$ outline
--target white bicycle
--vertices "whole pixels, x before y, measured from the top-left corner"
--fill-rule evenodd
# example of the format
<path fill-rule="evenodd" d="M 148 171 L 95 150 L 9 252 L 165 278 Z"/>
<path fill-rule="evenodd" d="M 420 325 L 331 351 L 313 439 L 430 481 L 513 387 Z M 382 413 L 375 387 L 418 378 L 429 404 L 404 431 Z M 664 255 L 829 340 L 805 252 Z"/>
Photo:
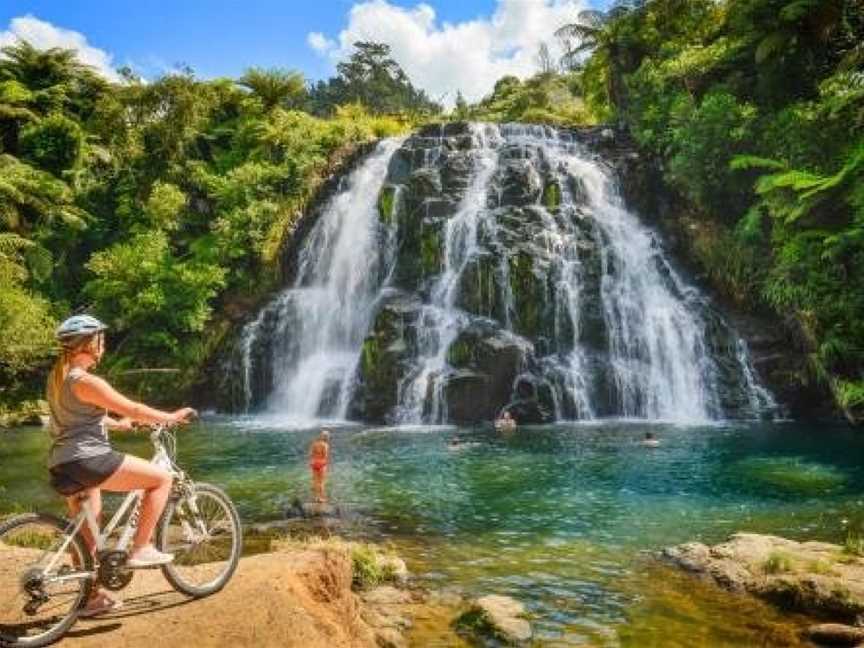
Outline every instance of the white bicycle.
<path fill-rule="evenodd" d="M 102 531 L 85 499 L 80 513 L 72 521 L 43 513 L 28 513 L 15 516 L 0 523 L 0 646 L 18 648 L 43 646 L 58 640 L 73 626 L 96 584 L 114 591 L 122 590 L 131 582 L 135 571 L 126 565 L 128 550 L 138 522 L 142 491 L 131 491 Z M 194 482 L 175 464 L 176 438 L 168 426 L 154 426 L 149 436 L 155 451 L 152 462 L 172 472 L 174 479 L 172 493 L 156 529 L 155 545 L 162 551 L 175 554 L 174 562 L 161 566 L 164 576 L 176 590 L 191 597 L 204 597 L 221 590 L 233 575 L 240 557 L 242 545 L 242 527 L 235 506 L 222 490 L 212 485 Z M 80 532 L 86 523 L 96 541 L 96 557 L 92 557 Z"/>

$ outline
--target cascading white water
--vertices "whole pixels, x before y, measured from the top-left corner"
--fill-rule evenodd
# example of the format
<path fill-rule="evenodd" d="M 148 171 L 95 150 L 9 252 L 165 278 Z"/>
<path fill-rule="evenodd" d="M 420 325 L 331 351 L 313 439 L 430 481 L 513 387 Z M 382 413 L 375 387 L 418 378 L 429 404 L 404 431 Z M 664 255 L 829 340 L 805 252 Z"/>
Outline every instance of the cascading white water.
<path fill-rule="evenodd" d="M 268 333 L 273 338 L 271 363 L 273 375 L 273 389 L 267 401 L 267 410 L 300 422 L 324 418 L 344 419 L 350 397 L 362 342 L 369 328 L 381 287 L 385 282 L 393 260 L 393 237 L 379 221 L 376 203 L 390 160 L 402 140 L 392 139 L 384 141 L 347 179 L 344 186 L 324 208 L 301 250 L 295 284 L 280 294 L 245 330 L 241 343 L 247 365 L 244 369 L 248 378 L 249 350 L 262 329 L 261 319 L 275 314 L 276 330 Z"/>
<path fill-rule="evenodd" d="M 497 243 L 494 220 L 486 202 L 495 180 L 496 149 L 505 144 L 521 144 L 531 151 L 535 167 L 543 160 L 562 189 L 562 206 L 571 207 L 576 199 L 569 190 L 568 175 L 584 190 L 584 210 L 599 235 L 602 268 L 601 295 L 608 340 L 608 355 L 615 408 L 621 416 L 683 421 L 705 421 L 723 416 L 717 395 L 716 368 L 704 338 L 705 323 L 700 318 L 698 304 L 702 297 L 665 263 L 654 235 L 624 208 L 607 171 L 586 152 L 557 138 L 557 131 L 539 127 L 474 127 L 477 163 L 473 180 L 456 213 L 447 223 L 444 241 L 444 267 L 422 312 L 417 368 L 403 380 L 398 421 L 414 423 L 440 423 L 448 421 L 443 391 L 449 369 L 446 351 L 471 319 L 454 306 L 462 272 L 472 258 L 483 252 L 476 241 L 481 226 L 492 244 Z M 548 271 L 554 284 L 555 336 L 566 350 L 541 357 L 544 373 L 554 384 L 552 392 L 557 418 L 562 417 L 562 402 L 569 402 L 575 418 L 594 419 L 590 387 L 593 378 L 580 337 L 580 314 L 583 285 L 581 264 L 577 253 L 581 232 L 572 224 L 573 211 L 567 208 L 557 217 L 538 204 L 545 228 L 538 243 L 547 250 L 551 259 Z M 752 372 L 741 354 L 744 374 L 752 380 Z M 508 304 L 505 328 L 510 328 Z M 568 330 L 570 339 L 560 339 Z"/>
<path fill-rule="evenodd" d="M 705 325 L 691 301 L 699 298 L 696 291 L 685 284 L 663 259 L 655 237 L 622 204 L 607 173 L 594 161 L 574 156 L 567 161 L 570 172 L 581 180 L 596 226 L 602 237 L 601 257 L 603 270 L 601 292 L 609 340 L 609 356 L 622 415 L 671 420 L 696 421 L 717 418 L 720 413 L 713 379 L 716 372 L 704 338 Z"/>
<path fill-rule="evenodd" d="M 296 422 L 345 417 L 371 403 L 380 418 L 405 424 L 450 423 L 454 406 L 463 418 L 474 408 L 522 407 L 534 420 L 577 419 L 616 416 L 695 422 L 722 418 L 730 411 L 754 417 L 775 405 L 769 393 L 757 383 L 745 345 L 710 309 L 705 299 L 671 267 L 655 234 L 626 209 L 606 166 L 572 137 L 547 127 L 476 124 L 448 136 L 431 128 L 408 143 L 390 163 L 401 142 L 386 141 L 346 179 L 344 187 L 326 206 L 300 251 L 296 281 L 246 326 L 238 348 L 246 407 L 253 401 L 252 383 L 271 387 L 266 408 Z M 558 197 L 547 201 L 548 187 L 555 186 Z M 385 180 L 390 198 L 379 204 Z M 395 310 L 387 310 L 393 299 L 402 300 Z M 378 212 L 389 201 L 392 213 Z"/>
<path fill-rule="evenodd" d="M 443 392 L 447 367 L 446 354 L 459 332 L 467 323 L 464 313 L 454 307 L 460 279 L 468 263 L 478 252 L 477 238 L 481 219 L 488 216 L 487 202 L 491 179 L 496 169 L 497 155 L 495 146 L 499 141 L 498 130 L 492 127 L 478 125 L 473 128 L 475 174 L 456 212 L 447 222 L 444 229 L 443 270 L 432 287 L 430 302 L 423 307 L 418 328 L 418 370 L 406 376 L 399 387 L 399 411 L 396 418 L 400 423 L 445 422 L 447 415 Z"/>

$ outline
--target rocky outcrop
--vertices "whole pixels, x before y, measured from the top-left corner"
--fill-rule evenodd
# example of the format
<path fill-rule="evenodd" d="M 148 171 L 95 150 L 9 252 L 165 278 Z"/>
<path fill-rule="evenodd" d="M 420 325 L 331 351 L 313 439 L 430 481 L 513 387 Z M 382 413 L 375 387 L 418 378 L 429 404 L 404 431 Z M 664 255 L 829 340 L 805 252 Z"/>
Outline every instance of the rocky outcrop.
<path fill-rule="evenodd" d="M 158 641 L 168 645 L 190 645 L 214 648 L 231 645 L 253 645 L 268 648 L 379 648 L 379 635 L 386 630 L 371 623 L 367 613 L 367 605 L 352 589 L 352 566 L 350 558 L 340 551 L 298 547 L 281 549 L 275 552 L 243 558 L 234 577 L 218 595 L 192 601 L 166 587 L 160 571 L 144 570 L 137 573 L 129 588 L 122 593 L 125 603 L 123 609 L 88 621 L 83 632 L 72 632 L 61 642 L 73 648 L 95 648 L 107 645 L 136 646 L 149 645 L 154 639 L 154 629 L 158 629 Z"/>
<path fill-rule="evenodd" d="M 820 542 L 798 542 L 774 536 L 745 533 L 737 533 L 724 543 L 712 546 L 693 542 L 666 549 L 662 554 L 665 559 L 692 573 L 711 580 L 720 586 L 731 591 L 749 593 L 772 602 L 785 609 L 803 612 L 817 617 L 845 621 L 857 621 L 864 612 L 864 558 L 844 552 L 841 546 Z"/>

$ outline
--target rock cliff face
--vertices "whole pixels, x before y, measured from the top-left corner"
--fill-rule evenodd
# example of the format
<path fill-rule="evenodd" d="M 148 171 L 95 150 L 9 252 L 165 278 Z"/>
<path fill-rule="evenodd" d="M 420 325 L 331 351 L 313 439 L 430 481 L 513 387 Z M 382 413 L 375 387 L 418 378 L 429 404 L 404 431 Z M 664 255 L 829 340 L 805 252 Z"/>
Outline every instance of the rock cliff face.
<path fill-rule="evenodd" d="M 407 423 L 468 423 L 492 419 L 506 407 L 522 422 L 624 416 L 691 421 L 757 415 L 772 411 L 773 401 L 750 366 L 746 344 L 706 298 L 682 274 L 666 254 L 662 242 L 621 199 L 612 165 L 596 152 L 605 140 L 599 131 L 565 132 L 537 126 L 454 124 L 428 126 L 403 142 L 386 145 L 351 177 L 285 263 L 297 269 L 297 279 L 249 324 L 241 337 L 235 366 L 246 408 L 267 408 L 287 414 Z"/>
<path fill-rule="evenodd" d="M 645 249 L 627 250 L 629 231 L 617 231 L 604 207 L 621 208 L 598 182 L 610 181 L 589 149 L 598 133 L 563 133 L 534 127 L 494 129 L 491 134 L 466 123 L 424 129 L 404 143 L 391 160 L 378 202 L 381 223 L 396 228 L 398 246 L 392 278 L 362 349 L 358 384 L 350 413 L 359 418 L 441 422 L 471 422 L 491 419 L 506 406 L 519 420 L 530 422 L 615 415 L 670 415 L 683 391 L 664 395 L 662 382 L 679 380 L 692 361 L 706 415 L 751 414 L 763 404 L 755 397 L 736 345 L 741 343 L 720 317 L 682 282 L 657 248 L 648 251 L 645 271 L 657 276 L 628 277 L 626 253 L 645 254 Z M 652 330 L 652 307 L 669 308 L 676 332 Z M 684 359 L 662 346 L 675 342 L 691 347 L 692 356 Z M 654 384 L 651 375 L 660 363 L 679 366 L 664 368 Z M 657 301 L 643 294 L 655 290 L 668 293 Z M 659 242 L 636 240 L 650 248 Z M 643 308 L 643 314 L 621 311 Z"/>

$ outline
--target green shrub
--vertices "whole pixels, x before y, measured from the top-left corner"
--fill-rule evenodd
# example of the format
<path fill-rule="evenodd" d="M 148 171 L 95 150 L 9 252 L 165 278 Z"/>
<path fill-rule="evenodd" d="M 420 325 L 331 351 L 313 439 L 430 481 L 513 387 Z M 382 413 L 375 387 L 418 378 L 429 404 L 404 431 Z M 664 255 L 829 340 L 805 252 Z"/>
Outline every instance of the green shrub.
<path fill-rule="evenodd" d="M 19 144 L 23 157 L 34 164 L 58 176 L 64 171 L 75 167 L 80 160 L 84 138 L 83 130 L 75 121 L 61 114 L 54 114 L 34 123 L 29 124 L 21 130 Z"/>
<path fill-rule="evenodd" d="M 668 165 L 668 176 L 686 195 L 699 204 L 711 208 L 713 212 L 737 220 L 747 199 L 748 188 L 747 183 L 730 169 L 730 163 L 735 153 L 747 151 L 753 139 L 753 130 L 757 112 L 754 106 L 740 102 L 728 92 L 719 91 L 708 94 L 696 108 L 680 124 L 673 127 L 670 147 L 672 152 Z"/>
<path fill-rule="evenodd" d="M 396 575 L 392 561 L 388 561 L 380 548 L 370 544 L 358 543 L 350 543 L 350 551 L 352 562 L 353 584 L 357 589 L 369 589 L 393 580 Z"/>

